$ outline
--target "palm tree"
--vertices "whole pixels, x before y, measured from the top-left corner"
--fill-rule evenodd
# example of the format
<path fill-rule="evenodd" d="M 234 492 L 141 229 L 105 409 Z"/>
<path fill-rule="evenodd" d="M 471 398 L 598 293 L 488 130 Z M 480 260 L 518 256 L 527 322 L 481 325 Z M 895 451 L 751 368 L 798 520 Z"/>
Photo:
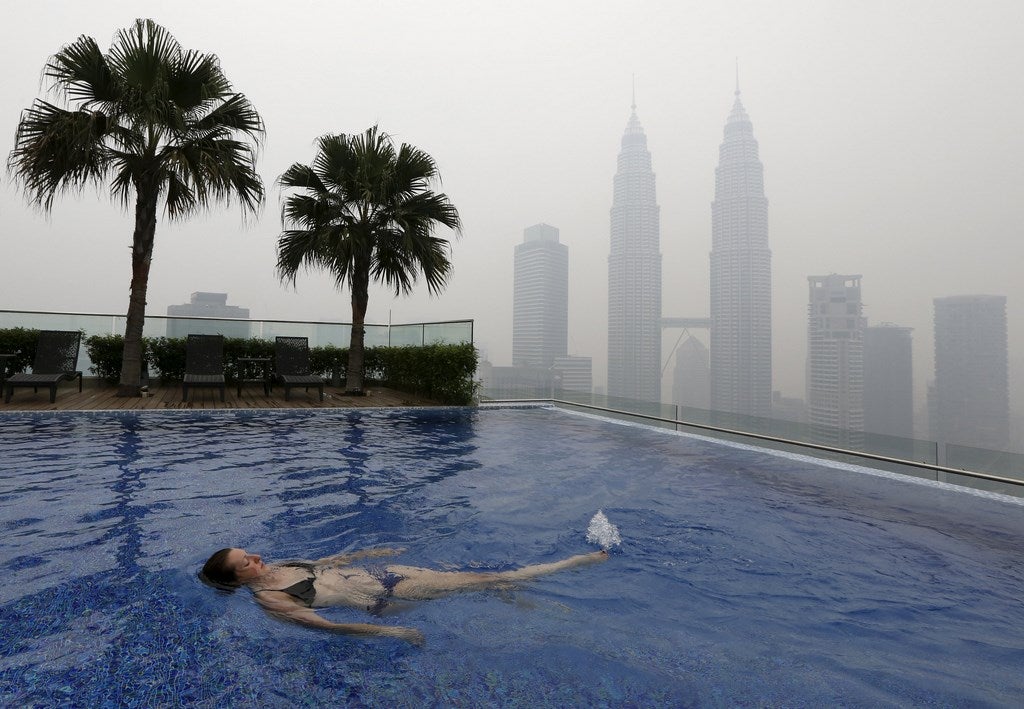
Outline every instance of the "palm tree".
<path fill-rule="evenodd" d="M 56 194 L 94 184 L 105 184 L 127 210 L 134 195 L 135 222 L 132 246 L 132 276 L 118 395 L 131 396 L 140 394 L 143 326 L 158 207 L 162 199 L 167 218 L 174 220 L 191 216 L 213 203 L 237 198 L 244 212 L 255 213 L 264 200 L 263 182 L 255 171 L 255 152 L 264 130 L 261 118 L 244 95 L 233 91 L 215 55 L 183 49 L 168 31 L 151 20 L 138 19 L 130 28 L 119 31 L 108 53 L 102 53 L 95 39 L 84 35 L 49 58 L 43 76 L 52 82 L 51 90 L 63 98 L 68 109 L 39 99 L 22 113 L 7 168 L 22 182 L 29 200 L 49 212 Z"/>
<path fill-rule="evenodd" d="M 431 233 L 437 224 L 459 231 L 462 225 L 457 211 L 445 194 L 432 192 L 431 185 L 440 178 L 433 158 L 424 151 L 404 143 L 396 150 L 391 137 L 374 126 L 360 134 L 325 135 L 318 140 L 319 151 L 311 165 L 295 163 L 278 179 L 281 187 L 301 190 L 287 197 L 282 208 L 283 231 L 279 239 L 277 268 L 281 278 L 294 284 L 299 268 L 324 269 L 333 274 L 338 289 L 348 283 L 351 291 L 352 325 L 345 393 L 363 395 L 365 318 L 370 280 L 395 288 L 395 295 L 410 293 L 421 271 L 431 295 L 441 293 L 451 271 L 450 242 Z"/>

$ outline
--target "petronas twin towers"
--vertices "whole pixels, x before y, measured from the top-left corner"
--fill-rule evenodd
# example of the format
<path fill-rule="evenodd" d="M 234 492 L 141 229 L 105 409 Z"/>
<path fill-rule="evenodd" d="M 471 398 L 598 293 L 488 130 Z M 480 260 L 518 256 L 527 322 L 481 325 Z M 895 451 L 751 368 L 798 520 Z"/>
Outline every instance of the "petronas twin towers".
<path fill-rule="evenodd" d="M 735 102 L 725 126 L 716 175 L 715 199 L 712 204 L 712 246 L 710 258 L 710 344 L 711 409 L 746 415 L 769 416 L 771 404 L 771 271 L 763 171 L 751 122 L 740 100 L 738 87 Z M 661 401 L 661 330 L 662 326 L 660 229 L 654 177 L 645 134 L 637 116 L 635 103 L 623 137 L 614 181 L 609 262 L 608 359 L 608 396 L 655 402 Z"/>
<path fill-rule="evenodd" d="M 660 401 L 661 313 L 661 268 L 659 208 L 656 202 L 655 180 L 645 134 L 637 116 L 635 103 L 621 143 L 613 194 L 608 281 L 609 312 L 608 327 L 608 396 L 654 402 Z"/>

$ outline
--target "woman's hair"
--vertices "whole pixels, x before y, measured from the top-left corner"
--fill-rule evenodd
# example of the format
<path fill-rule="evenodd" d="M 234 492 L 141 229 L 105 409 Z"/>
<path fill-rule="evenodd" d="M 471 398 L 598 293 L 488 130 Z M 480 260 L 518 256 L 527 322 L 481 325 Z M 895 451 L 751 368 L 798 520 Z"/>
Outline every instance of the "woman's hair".
<path fill-rule="evenodd" d="M 199 573 L 199 578 L 206 583 L 221 590 L 233 590 L 239 586 L 235 570 L 227 564 L 227 557 L 233 548 L 225 548 L 219 550 L 210 556 Z"/>

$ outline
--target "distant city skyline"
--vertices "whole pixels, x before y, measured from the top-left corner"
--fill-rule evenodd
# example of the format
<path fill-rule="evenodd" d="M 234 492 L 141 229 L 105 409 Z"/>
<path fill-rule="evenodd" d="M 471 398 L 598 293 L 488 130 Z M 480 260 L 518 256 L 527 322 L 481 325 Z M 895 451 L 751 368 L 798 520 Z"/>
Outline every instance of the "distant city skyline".
<path fill-rule="evenodd" d="M 1013 90 L 1024 58 L 1024 5 L 1014 0 L 850 3 L 792 0 L 782 3 L 657 4 L 644 13 L 631 5 L 525 1 L 505 6 L 443 0 L 431 5 L 294 6 L 286 14 L 268 7 L 202 3 L 87 3 L 48 0 L 45 13 L 35 5 L 11 4 L 0 27 L 0 114 L 10 150 L 19 113 L 47 93 L 40 76 L 47 57 L 85 33 L 103 47 L 136 17 L 153 17 L 189 48 L 216 54 L 234 85 L 251 99 L 268 126 L 257 166 L 269 193 L 262 214 L 244 221 L 232 207 L 175 223 L 160 213 L 147 301 L 157 315 L 195 290 L 227 292 L 260 319 L 344 321 L 350 317 L 349 292 L 337 290 L 329 274 L 311 273 L 291 288 L 275 275 L 275 245 L 281 230 L 276 180 L 292 163 L 312 160 L 318 135 L 359 132 L 373 124 L 437 158 L 444 186 L 463 218 L 463 236 L 453 241 L 454 266 L 448 288 L 433 298 L 421 283 L 410 298 L 374 287 L 366 319 L 372 323 L 473 319 L 477 345 L 495 362 L 511 364 L 513 252 L 524 227 L 542 220 L 557 225 L 570 252 L 569 352 L 593 355 L 594 380 L 603 390 L 607 377 L 608 217 L 615 157 L 635 78 L 640 117 L 654 157 L 660 212 L 664 315 L 709 315 L 712 181 L 739 57 L 743 104 L 753 120 L 770 205 L 773 379 L 784 400 L 805 396 L 807 275 L 861 272 L 871 321 L 912 326 L 915 406 L 919 416 L 934 369 L 934 297 L 992 293 L 1006 295 L 1013 440 L 1024 440 L 1024 285 L 1018 273 L 1024 254 L 1019 197 L 1024 191 L 1024 133 L 999 116 L 1020 114 L 1024 95 Z M 8 269 L 0 308 L 120 313 L 129 281 L 132 220 L 103 188 L 59 196 L 47 217 L 27 205 L 11 179 L 0 185 L 0 231 L 7 263 L 46 263 L 45 283 L 27 269 Z M 376 35 L 349 33 L 341 46 L 335 39 L 338 26 L 388 26 L 393 41 L 382 55 Z M 670 375 L 677 332 L 664 336 L 660 362 Z"/>

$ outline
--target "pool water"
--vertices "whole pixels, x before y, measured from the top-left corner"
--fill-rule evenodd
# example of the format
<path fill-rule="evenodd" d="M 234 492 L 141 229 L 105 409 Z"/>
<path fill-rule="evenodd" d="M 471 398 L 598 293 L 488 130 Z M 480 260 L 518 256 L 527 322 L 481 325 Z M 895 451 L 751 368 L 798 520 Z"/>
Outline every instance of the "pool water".
<path fill-rule="evenodd" d="M 1010 706 L 1024 697 L 1024 504 L 1007 498 L 552 409 L 451 409 L 10 414 L 0 418 L 0 647 L 0 703 L 4 706 L 611 706 Z M 608 562 L 546 577 L 509 590 L 470 593 L 413 605 L 378 621 L 352 609 L 325 609 L 321 614 L 337 622 L 382 622 L 419 628 L 428 640 L 421 649 L 391 639 L 361 640 L 278 623 L 263 614 L 245 590 L 227 596 L 203 586 L 194 574 L 206 557 L 221 546 L 241 546 L 270 558 L 316 557 L 375 545 L 405 548 L 395 562 L 436 568 L 502 570 L 588 551 L 587 525 L 598 508 L 618 527 L 623 540 Z"/>

